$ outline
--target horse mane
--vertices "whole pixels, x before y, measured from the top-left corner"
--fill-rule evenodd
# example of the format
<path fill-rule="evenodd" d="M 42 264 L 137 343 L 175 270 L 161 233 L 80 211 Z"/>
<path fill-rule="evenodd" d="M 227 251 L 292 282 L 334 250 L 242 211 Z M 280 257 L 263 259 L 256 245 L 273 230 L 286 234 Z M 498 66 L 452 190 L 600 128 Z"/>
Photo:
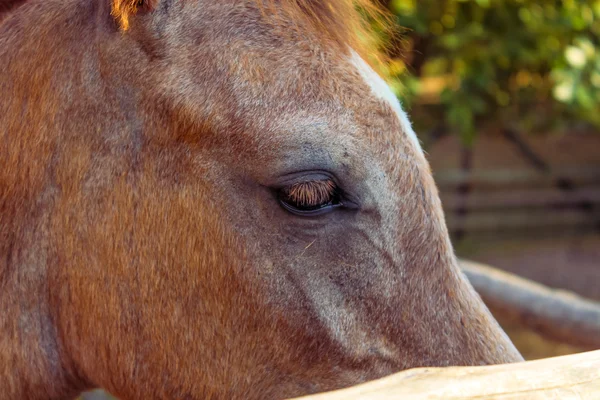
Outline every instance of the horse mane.
<path fill-rule="evenodd" d="M 381 41 L 374 33 L 374 25 L 384 32 L 392 34 L 392 26 L 389 14 L 375 0 L 255 0 L 261 9 L 266 10 L 277 2 L 292 20 L 307 19 L 322 36 L 328 38 L 343 47 L 350 47 L 373 62 L 382 61 L 382 56 L 379 51 Z"/>
<path fill-rule="evenodd" d="M 381 41 L 374 34 L 373 24 L 377 26 L 379 30 L 394 36 L 390 16 L 375 0 L 251 0 L 267 19 L 275 25 L 279 25 L 283 22 L 288 23 L 292 21 L 308 20 L 317 31 L 325 37 L 343 47 L 349 46 L 373 63 L 378 64 L 384 60 L 383 55 L 377 50 Z M 139 8 L 153 9 L 160 0 L 112 0 L 112 14 L 119 23 L 122 30 L 126 31 L 129 27 L 129 17 L 137 13 Z"/>

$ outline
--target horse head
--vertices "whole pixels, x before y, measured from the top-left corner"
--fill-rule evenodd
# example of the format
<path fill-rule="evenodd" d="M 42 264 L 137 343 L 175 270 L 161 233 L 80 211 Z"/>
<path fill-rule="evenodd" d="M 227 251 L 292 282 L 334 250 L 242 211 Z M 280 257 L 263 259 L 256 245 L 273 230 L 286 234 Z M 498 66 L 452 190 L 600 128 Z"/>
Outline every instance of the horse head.
<path fill-rule="evenodd" d="M 180 0 L 30 0 L 12 11 L 0 24 L 0 90 L 4 95 L 0 101 L 0 240 L 0 382 L 11 398 L 56 398 L 93 386 L 102 386 L 123 399 L 154 398 L 283 398 L 347 386 L 412 367 L 491 364 L 522 360 L 520 356 L 459 269 L 447 231 L 438 194 L 425 156 L 402 106 L 371 65 L 358 33 L 362 15 L 351 1 L 265 0 L 184 1 Z"/>

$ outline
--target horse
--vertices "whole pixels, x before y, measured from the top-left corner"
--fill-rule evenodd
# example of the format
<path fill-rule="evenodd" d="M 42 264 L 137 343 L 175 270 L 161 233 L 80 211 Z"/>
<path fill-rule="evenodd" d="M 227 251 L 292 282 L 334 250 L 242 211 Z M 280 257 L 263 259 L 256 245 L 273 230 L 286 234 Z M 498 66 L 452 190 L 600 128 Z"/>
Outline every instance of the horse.
<path fill-rule="evenodd" d="M 510 363 L 523 359 L 458 268 L 429 164 L 405 112 L 378 71 L 377 54 L 368 44 L 365 21 L 378 13 L 366 0 L 28 0 L 4 13 L 0 27 L 0 324 L 0 397 L 8 399 L 64 399 L 94 387 L 103 387 L 121 399 L 262 399 L 291 397 L 345 387 L 413 367 Z"/>

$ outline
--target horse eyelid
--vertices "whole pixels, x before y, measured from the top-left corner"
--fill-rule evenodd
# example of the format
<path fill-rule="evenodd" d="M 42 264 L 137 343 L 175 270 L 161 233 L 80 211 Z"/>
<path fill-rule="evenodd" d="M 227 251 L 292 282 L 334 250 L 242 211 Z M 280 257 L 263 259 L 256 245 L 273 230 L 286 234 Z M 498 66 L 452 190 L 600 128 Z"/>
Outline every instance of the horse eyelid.
<path fill-rule="evenodd" d="M 289 212 L 295 215 L 306 217 L 311 217 L 323 215 L 333 211 L 338 208 L 343 207 L 343 203 L 341 202 L 312 210 L 303 210 L 297 209 L 284 201 L 280 199 L 279 201 L 282 207 Z"/>
<path fill-rule="evenodd" d="M 341 200 L 341 192 L 336 184 L 330 179 L 324 180 L 317 180 L 301 182 L 291 185 L 279 190 L 278 197 L 280 203 L 284 209 L 293 214 L 301 216 L 315 216 L 324 214 L 334 210 L 336 208 L 344 206 Z"/>

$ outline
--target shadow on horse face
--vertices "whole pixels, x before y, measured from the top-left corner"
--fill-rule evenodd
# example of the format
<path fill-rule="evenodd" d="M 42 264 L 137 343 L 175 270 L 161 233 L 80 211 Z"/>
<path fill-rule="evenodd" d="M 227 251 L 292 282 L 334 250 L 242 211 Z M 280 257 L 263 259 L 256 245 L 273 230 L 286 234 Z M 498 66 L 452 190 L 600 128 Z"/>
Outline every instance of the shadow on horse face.
<path fill-rule="evenodd" d="M 0 153 L 9 156 L 2 176 L 2 222 L 7 228 L 1 250 L 0 276 L 5 282 L 0 304 L 12 317 L 0 324 L 0 365 L 9 356 L 23 373 L 13 380 L 0 366 L 0 383 L 6 381 L 12 397 L 52 397 L 97 384 L 124 398 L 280 398 L 339 388 L 416 366 L 473 365 L 516 361 L 522 359 L 458 269 L 449 240 L 438 195 L 425 157 L 403 111 L 389 88 L 354 49 L 357 45 L 336 13 L 357 17 L 350 2 L 338 1 L 332 9 L 318 2 L 196 1 L 157 0 L 147 3 L 113 1 L 113 14 L 121 22 L 121 32 L 110 15 L 108 0 L 53 2 L 29 1 L 0 24 L 0 64 L 4 71 L 0 86 L 14 95 L 0 100 L 0 128 L 6 131 Z M 8 341 L 9 332 L 18 332 L 19 342 Z M 30 79 L 24 71 L 33 69 L 37 73 Z"/>

